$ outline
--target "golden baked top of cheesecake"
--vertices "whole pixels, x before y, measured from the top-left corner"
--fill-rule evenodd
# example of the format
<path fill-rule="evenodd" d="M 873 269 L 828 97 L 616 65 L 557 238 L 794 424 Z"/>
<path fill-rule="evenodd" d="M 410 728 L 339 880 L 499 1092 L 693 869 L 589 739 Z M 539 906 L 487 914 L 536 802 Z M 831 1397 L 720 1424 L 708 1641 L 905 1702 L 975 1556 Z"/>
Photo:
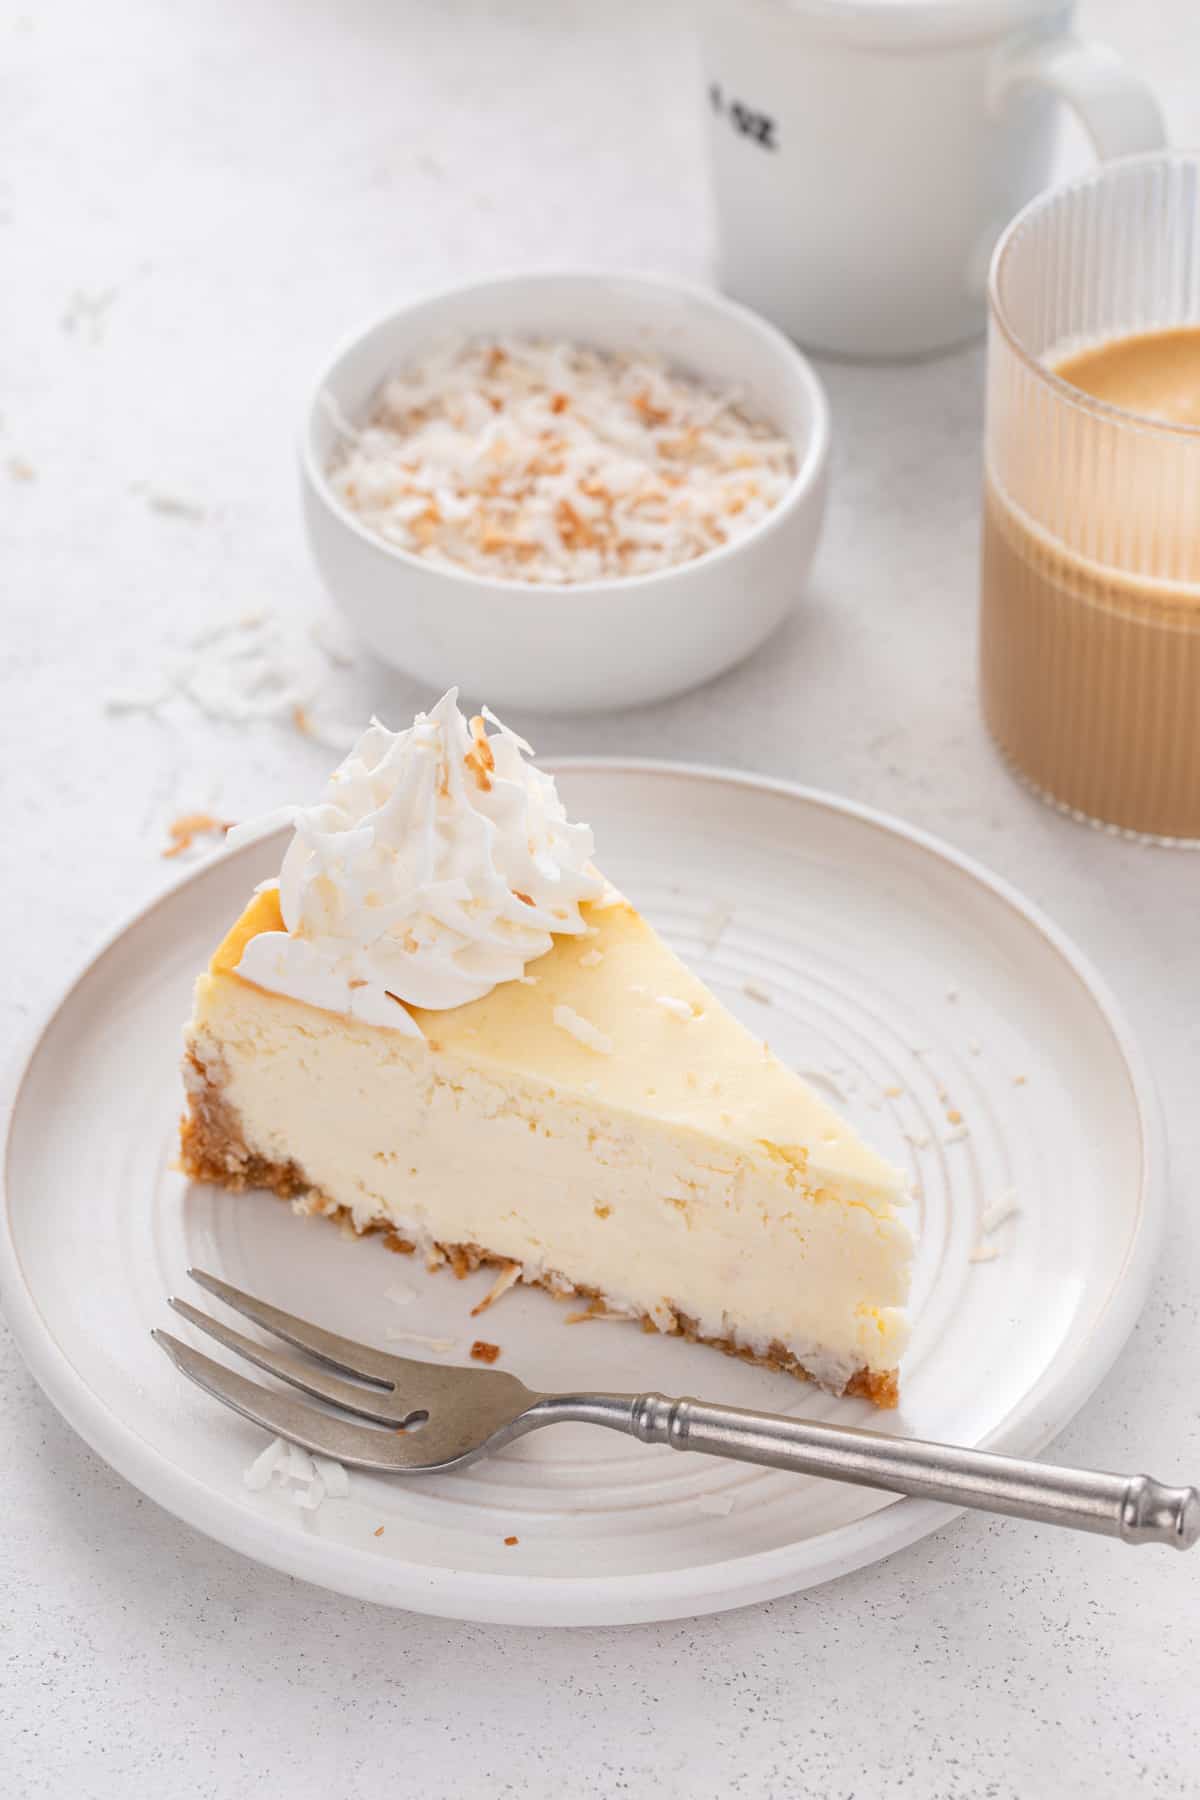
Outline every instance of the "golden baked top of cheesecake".
<path fill-rule="evenodd" d="M 810 1189 L 828 1178 L 853 1185 L 856 1201 L 872 1206 L 890 1207 L 899 1186 L 898 1172 L 861 1142 L 832 1108 L 737 1021 L 667 947 L 632 905 L 610 888 L 598 902 L 583 902 L 584 935 L 556 938 L 551 949 L 527 966 L 525 978 L 501 984 L 479 999 L 442 1011 L 404 1007 L 433 1053 L 444 1051 L 581 1090 L 605 1106 L 631 1112 L 649 1110 L 675 1124 L 717 1134 L 751 1155 L 765 1154 L 796 1173 Z M 259 891 L 214 953 L 211 973 L 235 976 L 250 939 L 284 929 L 277 887 Z"/>

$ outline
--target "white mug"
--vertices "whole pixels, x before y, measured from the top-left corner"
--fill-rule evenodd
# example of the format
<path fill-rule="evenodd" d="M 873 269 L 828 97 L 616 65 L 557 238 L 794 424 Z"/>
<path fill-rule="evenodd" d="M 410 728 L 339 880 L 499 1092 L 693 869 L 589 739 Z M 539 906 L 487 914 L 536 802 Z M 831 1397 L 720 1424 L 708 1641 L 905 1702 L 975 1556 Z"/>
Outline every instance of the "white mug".
<path fill-rule="evenodd" d="M 721 285 L 810 348 L 853 356 L 886 358 L 929 354 L 972 337 L 984 327 L 987 262 L 1003 226 L 1051 179 L 1057 101 L 1074 108 L 1101 159 L 1160 147 L 1166 138 L 1154 95 L 1106 47 L 1071 36 L 1073 0 L 696 0 L 716 207 Z"/>

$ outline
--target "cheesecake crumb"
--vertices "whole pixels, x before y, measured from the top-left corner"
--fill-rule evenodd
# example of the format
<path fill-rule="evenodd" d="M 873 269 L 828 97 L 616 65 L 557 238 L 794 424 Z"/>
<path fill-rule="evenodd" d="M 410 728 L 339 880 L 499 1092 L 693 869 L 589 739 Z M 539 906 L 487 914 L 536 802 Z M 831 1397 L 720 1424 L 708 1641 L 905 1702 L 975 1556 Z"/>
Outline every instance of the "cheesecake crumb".
<path fill-rule="evenodd" d="M 612 1208 L 608 1205 L 597 1203 L 593 1206 L 594 1215 L 600 1219 L 607 1219 L 611 1214 Z"/>
<path fill-rule="evenodd" d="M 501 1353 L 500 1346 L 481 1340 L 476 1340 L 471 1346 L 469 1354 L 471 1359 L 488 1364 L 495 1364 Z"/>
<path fill-rule="evenodd" d="M 515 1535 L 508 1535 L 503 1541 L 506 1547 L 516 1547 L 519 1543 L 519 1538 Z"/>
<path fill-rule="evenodd" d="M 415 1254 L 416 1244 L 390 1231 L 384 1238 L 384 1247 L 390 1252 L 407 1256 Z"/>
<path fill-rule="evenodd" d="M 448 1249 L 447 1256 L 456 1279 L 463 1280 L 471 1271 L 472 1265 L 463 1247 L 459 1245 L 453 1245 Z"/>
<path fill-rule="evenodd" d="M 503 1268 L 486 1295 L 471 1309 L 470 1316 L 475 1317 L 486 1311 L 519 1280 L 521 1273 L 521 1266 L 519 1262 L 513 1261 Z"/>
<path fill-rule="evenodd" d="M 233 822 L 219 819 L 208 813 L 197 812 L 179 816 L 168 825 L 168 834 L 173 842 L 161 852 L 164 859 L 176 857 L 191 848 L 195 838 L 199 836 L 224 836 L 231 828 Z"/>

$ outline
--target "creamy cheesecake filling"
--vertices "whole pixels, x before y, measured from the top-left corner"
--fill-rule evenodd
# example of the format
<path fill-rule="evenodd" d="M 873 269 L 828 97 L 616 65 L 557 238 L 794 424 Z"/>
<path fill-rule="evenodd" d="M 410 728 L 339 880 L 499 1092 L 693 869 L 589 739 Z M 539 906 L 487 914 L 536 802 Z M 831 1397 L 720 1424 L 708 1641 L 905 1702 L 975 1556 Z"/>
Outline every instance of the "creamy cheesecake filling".
<path fill-rule="evenodd" d="M 729 1341 L 763 1357 L 780 1344 L 819 1381 L 841 1391 L 858 1370 L 893 1370 L 905 1342 L 909 1232 L 882 1192 L 855 1203 L 807 1180 L 775 1147 L 712 1137 L 688 1121 L 640 1116 L 571 1085 L 433 1050 L 427 1043 L 259 990 L 238 977 L 219 973 L 201 978 L 189 1050 L 234 1117 L 246 1149 L 265 1163 L 294 1164 L 325 1203 L 345 1209 L 359 1230 L 383 1221 L 422 1244 L 470 1242 L 520 1264 L 528 1280 L 556 1270 L 622 1309 L 662 1320 L 680 1309 L 706 1338 Z"/>

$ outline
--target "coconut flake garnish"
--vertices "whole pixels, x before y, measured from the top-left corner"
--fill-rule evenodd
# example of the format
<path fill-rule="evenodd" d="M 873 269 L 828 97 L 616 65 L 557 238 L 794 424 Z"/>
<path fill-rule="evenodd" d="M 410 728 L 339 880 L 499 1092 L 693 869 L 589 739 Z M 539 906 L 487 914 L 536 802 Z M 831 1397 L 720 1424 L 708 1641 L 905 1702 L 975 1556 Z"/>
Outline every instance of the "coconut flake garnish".
<path fill-rule="evenodd" d="M 696 1505 L 698 1510 L 709 1515 L 723 1517 L 729 1516 L 733 1512 L 735 1503 L 733 1497 L 723 1494 L 702 1494 L 696 1497 Z"/>
<path fill-rule="evenodd" d="M 268 1486 L 273 1476 L 284 1465 L 289 1447 L 284 1439 L 277 1437 L 260 1453 L 246 1469 L 243 1477 L 246 1487 L 254 1491 L 261 1491 Z"/>
<path fill-rule="evenodd" d="M 847 1094 L 832 1074 L 822 1070 L 803 1068 L 797 1071 L 803 1080 L 814 1086 L 831 1094 L 836 1104 L 846 1104 Z"/>
<path fill-rule="evenodd" d="M 613 1040 L 568 1005 L 560 1004 L 555 1007 L 552 1015 L 554 1024 L 572 1036 L 585 1047 L 597 1054 L 610 1055 L 614 1050 Z"/>
<path fill-rule="evenodd" d="M 696 1016 L 690 1004 L 674 997 L 660 994 L 655 996 L 656 1004 L 674 1017 L 690 1022 Z"/>
<path fill-rule="evenodd" d="M 324 1484 L 326 1495 L 331 1498 L 345 1498 L 349 1493 L 349 1478 L 347 1470 L 339 1461 L 314 1452 L 313 1460 L 320 1478 Z"/>
<path fill-rule="evenodd" d="M 1000 1254 L 999 1247 L 992 1245 L 979 1245 L 970 1252 L 968 1261 L 973 1264 L 982 1264 L 990 1262 L 998 1258 Z"/>
<path fill-rule="evenodd" d="M 599 965 L 604 959 L 604 953 L 597 949 L 593 948 L 584 952 L 579 959 L 579 966 L 589 968 Z"/>
<path fill-rule="evenodd" d="M 203 522 L 208 516 L 208 510 L 204 504 L 183 496 L 160 490 L 151 489 L 146 492 L 146 503 L 151 510 L 162 515 L 176 517 L 194 522 Z"/>
<path fill-rule="evenodd" d="M 349 1492 L 349 1477 L 343 1465 L 336 1460 L 320 1455 L 312 1455 L 289 1441 L 277 1436 L 244 1471 L 244 1484 L 252 1491 L 264 1491 L 273 1480 L 283 1488 L 291 1487 L 291 1499 L 296 1506 L 305 1511 L 315 1511 L 326 1498 L 345 1498 Z"/>
<path fill-rule="evenodd" d="M 990 1235 L 996 1231 L 1011 1218 L 1018 1215 L 1021 1210 L 1015 1196 L 1015 1190 L 1010 1190 L 991 1206 L 984 1210 L 981 1220 L 981 1229 L 984 1235 Z"/>
<path fill-rule="evenodd" d="M 741 411 L 737 393 L 716 393 L 643 353 L 611 354 L 563 342 L 501 341 L 443 344 L 387 381 L 371 419 L 359 426 L 342 423 L 328 478 L 335 492 L 377 537 L 433 564 L 526 582 L 559 584 L 642 574 L 687 562 L 751 530 L 780 502 L 795 476 L 794 446 L 767 423 Z"/>
<path fill-rule="evenodd" d="M 404 1343 L 423 1348 L 435 1353 L 444 1353 L 455 1349 L 459 1343 L 458 1339 L 432 1336 L 414 1331 L 407 1331 L 395 1328 L 386 1328 L 384 1334 L 385 1339 L 391 1342 Z"/>
<path fill-rule="evenodd" d="M 714 903 L 704 921 L 701 928 L 702 940 L 706 949 L 710 951 L 716 948 L 726 928 L 734 916 L 733 908 L 726 904 Z"/>

